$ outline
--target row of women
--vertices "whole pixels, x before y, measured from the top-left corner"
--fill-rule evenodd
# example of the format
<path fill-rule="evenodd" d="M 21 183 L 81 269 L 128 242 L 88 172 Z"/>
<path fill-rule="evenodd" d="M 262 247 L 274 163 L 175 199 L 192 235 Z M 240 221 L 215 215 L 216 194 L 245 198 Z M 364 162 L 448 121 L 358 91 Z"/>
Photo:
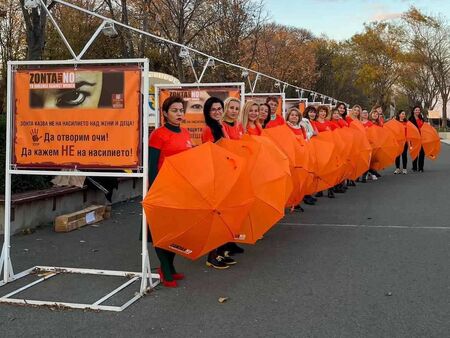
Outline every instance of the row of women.
<path fill-rule="evenodd" d="M 252 214 L 253 219 L 248 226 L 256 242 L 270 227 L 266 226 L 262 232 L 254 230 L 259 224 L 267 221 L 262 215 L 263 203 L 259 203 L 259 210 L 246 204 L 228 214 L 229 210 L 212 207 L 211 216 L 205 216 L 201 213 L 202 203 L 207 204 L 207 197 L 213 200 L 231 198 L 219 196 L 219 188 L 232 181 L 240 182 L 228 190 L 238 189 L 245 195 L 247 181 L 254 181 L 260 176 L 268 176 L 269 165 L 286 163 L 288 180 L 276 180 L 280 190 L 272 186 L 270 195 L 264 188 L 259 200 L 271 199 L 274 194 L 284 196 L 282 213 L 270 218 L 271 226 L 284 216 L 284 207 L 301 209 L 300 202 L 314 205 L 325 189 L 329 198 L 346 191 L 348 186 L 356 186 L 355 181 L 365 182 L 369 179 L 376 180 L 380 175 L 377 170 L 383 169 L 395 161 L 398 169 L 402 157 L 405 174 L 407 154 L 412 148 L 411 140 L 407 136 L 407 123 L 411 124 L 420 129 L 425 125 L 419 107 L 415 107 L 408 122 L 404 111 L 398 113 L 395 120 L 385 123 L 380 106 L 376 106 L 369 112 L 356 105 L 348 111 L 345 104 L 339 103 L 330 111 L 328 106 L 307 107 L 303 113 L 296 107 L 289 109 L 285 119 L 276 113 L 279 100 L 275 97 L 268 97 L 266 103 L 260 104 L 250 100 L 246 102 L 241 113 L 241 102 L 235 98 L 229 98 L 224 101 L 216 97 L 210 97 L 205 103 L 203 108 L 205 124 L 202 135 L 202 145 L 196 148 L 206 148 L 205 155 L 221 147 L 232 152 L 223 153 L 235 169 L 239 167 L 242 156 L 255 158 L 257 149 L 267 150 L 271 155 L 259 158 L 260 169 L 253 169 L 249 177 L 239 180 L 238 174 L 226 174 L 217 182 L 208 181 L 209 173 L 206 169 L 215 164 L 185 163 L 184 153 L 194 152 L 189 132 L 181 127 L 184 117 L 184 102 L 182 98 L 171 95 L 163 104 L 161 109 L 166 123 L 151 134 L 149 142 L 149 184 L 151 188 L 143 203 L 149 223 L 150 235 L 160 262 L 158 272 L 163 285 L 176 288 L 177 281 L 184 278 L 184 274 L 177 272 L 174 265 L 175 252 L 189 258 L 193 251 L 184 244 L 155 240 L 169 237 L 172 230 L 177 227 L 184 239 L 200 243 L 198 247 L 206 247 L 203 241 L 215 238 L 219 224 L 226 222 L 242 222 L 242 217 L 229 218 L 229 215 L 237 215 L 239 210 Z M 245 251 L 234 242 L 245 243 L 234 226 L 231 237 L 219 246 L 208 250 L 206 265 L 218 269 L 226 269 L 235 264 L 233 256 Z M 202 182 L 198 184 L 208 191 L 203 194 L 199 206 L 182 206 L 192 202 L 190 182 L 184 185 L 180 180 L 184 177 L 193 177 L 197 175 Z M 183 228 L 179 223 L 207 224 L 210 228 L 200 235 L 192 236 L 190 225 Z M 413 170 L 423 171 L 425 151 L 422 147 L 414 158 Z M 165 194 L 178 197 L 183 202 L 176 202 L 174 206 L 162 202 Z M 180 168 L 174 168 L 174 163 L 165 163 L 179 157 Z M 179 220 L 179 211 L 185 207 L 187 211 Z M 238 145 L 240 150 L 236 150 L 240 157 L 231 155 Z M 248 155 L 241 151 L 246 148 Z M 214 160 L 219 163 L 218 155 Z"/>

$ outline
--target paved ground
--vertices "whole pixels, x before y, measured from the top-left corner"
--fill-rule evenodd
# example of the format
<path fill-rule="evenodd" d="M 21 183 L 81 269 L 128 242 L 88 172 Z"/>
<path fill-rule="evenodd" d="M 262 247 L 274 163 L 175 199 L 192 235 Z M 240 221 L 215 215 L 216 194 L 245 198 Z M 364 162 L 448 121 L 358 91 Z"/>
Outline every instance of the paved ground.
<path fill-rule="evenodd" d="M 226 271 L 216 271 L 205 268 L 203 260 L 192 262 L 178 258 L 176 266 L 188 276 L 178 289 L 159 288 L 122 313 L 97 313 L 27 308 L 4 305 L 0 306 L 1 337 L 105 337 L 109 336 L 146 337 L 234 337 L 238 336 L 329 337 L 448 337 L 450 330 L 450 223 L 449 199 L 450 146 L 443 145 L 442 157 L 436 162 L 426 161 L 425 173 L 395 176 L 388 170 L 380 181 L 361 184 L 333 200 L 322 198 L 317 206 L 307 207 L 305 213 L 290 214 L 255 246 L 246 247 L 246 253 L 238 258 L 239 264 Z M 113 219 L 103 222 L 97 227 L 90 227 L 68 234 L 55 234 L 48 225 L 30 235 L 14 236 L 13 241 L 13 261 L 16 272 L 37 264 L 139 271 L 138 215 L 140 211 L 138 201 L 113 206 Z M 120 282 L 113 278 L 68 276 L 56 277 L 22 295 L 32 298 L 93 302 Z M 218 297 L 230 297 L 227 302 L 219 304 Z M 7 286 L 0 289 L 0 294 L 7 294 Z M 113 302 L 124 300 L 125 294 Z M 128 290 L 128 296 L 137 288 Z"/>

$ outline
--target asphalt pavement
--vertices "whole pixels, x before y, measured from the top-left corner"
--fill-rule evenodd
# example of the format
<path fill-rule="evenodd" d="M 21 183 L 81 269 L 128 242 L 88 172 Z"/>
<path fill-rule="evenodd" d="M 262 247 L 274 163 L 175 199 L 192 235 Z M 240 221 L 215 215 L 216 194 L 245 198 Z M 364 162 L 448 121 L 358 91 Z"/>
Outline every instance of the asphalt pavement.
<path fill-rule="evenodd" d="M 160 287 L 121 313 L 80 311 L 0 305 L 0 337 L 299 337 L 448 337 L 450 330 L 450 146 L 443 144 L 441 156 L 436 162 L 426 160 L 424 173 L 392 174 L 393 168 L 384 171 L 382 179 L 353 187 L 333 200 L 323 196 L 315 206 L 305 206 L 305 212 L 290 213 L 254 246 L 245 246 L 245 254 L 236 256 L 237 264 L 224 272 L 205 267 L 204 259 L 193 262 L 177 257 L 175 266 L 188 277 L 175 289 Z M 55 234 L 50 225 L 44 225 L 31 234 L 12 236 L 12 250 L 13 268 L 18 272 L 36 265 L 46 265 L 136 271 L 140 269 L 139 215 L 141 211 L 139 200 L 113 205 L 112 219 L 65 234 Z M 65 275 L 55 277 L 21 294 L 24 298 L 80 302 L 93 302 L 123 281 L 117 278 L 94 276 Z M 139 289 L 134 285 L 112 300 L 111 304 L 118 305 Z M 0 288 L 0 296 L 27 281 L 22 280 Z M 154 252 L 150 250 L 152 264 L 156 264 Z M 223 303 L 217 302 L 221 296 L 229 299 Z"/>

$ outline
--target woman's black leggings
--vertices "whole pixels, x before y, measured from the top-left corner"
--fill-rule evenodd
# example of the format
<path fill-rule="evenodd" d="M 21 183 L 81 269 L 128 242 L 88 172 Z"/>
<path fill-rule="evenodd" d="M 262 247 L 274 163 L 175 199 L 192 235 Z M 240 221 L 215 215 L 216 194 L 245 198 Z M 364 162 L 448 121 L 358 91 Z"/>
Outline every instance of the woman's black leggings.
<path fill-rule="evenodd" d="M 396 168 L 400 168 L 400 158 L 402 159 L 403 167 L 403 169 L 406 169 L 407 167 L 407 158 L 408 148 L 408 144 L 409 143 L 405 142 L 404 147 L 402 154 L 397 157 L 395 161 L 396 167 Z"/>
<path fill-rule="evenodd" d="M 425 155 L 423 147 L 422 147 L 418 156 L 413 162 L 413 170 L 423 170 L 424 165 L 424 161 Z"/>

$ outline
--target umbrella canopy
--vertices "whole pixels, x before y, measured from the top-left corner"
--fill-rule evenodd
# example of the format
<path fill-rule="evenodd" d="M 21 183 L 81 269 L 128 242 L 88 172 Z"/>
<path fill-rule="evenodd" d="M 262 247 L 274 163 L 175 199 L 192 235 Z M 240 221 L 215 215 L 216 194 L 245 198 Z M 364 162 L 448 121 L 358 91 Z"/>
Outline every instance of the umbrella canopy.
<path fill-rule="evenodd" d="M 409 144 L 409 149 L 411 157 L 414 160 L 419 154 L 422 144 L 421 137 L 420 133 L 418 129 L 414 124 L 409 121 L 408 121 L 406 125 L 407 127 L 407 133 L 406 137 Z"/>
<path fill-rule="evenodd" d="M 223 139 L 216 144 L 235 154 L 247 159 L 247 165 L 244 174 L 251 183 L 255 196 L 255 201 L 252 206 L 240 232 L 235 237 L 235 242 L 254 244 L 259 239 L 276 223 L 284 216 L 285 205 L 292 191 L 292 183 L 288 159 L 267 137 L 253 136 L 245 135 L 242 140 L 235 140 Z"/>
<path fill-rule="evenodd" d="M 389 166 L 393 163 L 398 155 L 398 144 L 395 138 L 393 133 L 383 127 L 375 126 L 368 128 L 367 133 L 370 143 L 375 145 L 370 167 L 376 170 L 381 170 Z"/>
<path fill-rule="evenodd" d="M 372 155 L 372 148 L 367 137 L 366 129 L 359 120 L 354 120 L 350 125 L 350 130 L 352 130 L 355 138 L 355 145 L 357 149 L 355 150 L 356 156 L 354 159 L 355 161 L 356 169 L 351 173 L 353 174 L 349 177 L 354 180 L 356 179 L 369 169 L 371 159 Z"/>
<path fill-rule="evenodd" d="M 424 123 L 420 131 L 421 133 L 421 139 L 422 145 L 424 149 L 425 154 L 429 159 L 434 160 L 439 156 L 441 148 L 441 142 L 438 134 L 436 130 L 432 126 L 427 123 Z"/>
<path fill-rule="evenodd" d="M 232 241 L 236 235 L 240 233 L 243 223 L 249 212 L 254 200 L 254 196 L 249 178 L 243 175 L 246 165 L 246 160 L 212 143 L 208 142 L 190 150 L 166 158 L 155 180 L 143 202 L 143 206 L 147 217 L 154 245 L 181 255 L 191 259 L 195 259 L 225 243 Z"/>
<path fill-rule="evenodd" d="M 336 142 L 331 131 L 325 131 L 316 136 L 311 138 L 310 143 L 312 150 L 315 154 L 316 158 L 315 179 L 315 186 L 314 191 L 319 191 L 327 189 L 339 183 L 341 178 L 343 162 L 338 151 L 338 147 L 336 146 Z"/>
<path fill-rule="evenodd" d="M 401 122 L 395 119 L 391 119 L 383 125 L 383 128 L 385 128 L 390 131 L 393 135 L 397 143 L 398 147 L 397 152 L 396 151 L 398 157 L 403 152 L 404 146 L 406 142 L 406 138 L 405 125 Z"/>
<path fill-rule="evenodd" d="M 298 141 L 290 129 L 285 125 L 275 127 L 263 130 L 262 135 L 267 137 L 288 157 L 291 172 L 291 176 L 293 188 L 292 192 L 287 202 L 286 206 L 292 207 L 300 203 L 305 194 L 305 182 L 304 178 L 305 172 L 301 166 L 302 162 L 301 154 L 302 152 Z"/>

